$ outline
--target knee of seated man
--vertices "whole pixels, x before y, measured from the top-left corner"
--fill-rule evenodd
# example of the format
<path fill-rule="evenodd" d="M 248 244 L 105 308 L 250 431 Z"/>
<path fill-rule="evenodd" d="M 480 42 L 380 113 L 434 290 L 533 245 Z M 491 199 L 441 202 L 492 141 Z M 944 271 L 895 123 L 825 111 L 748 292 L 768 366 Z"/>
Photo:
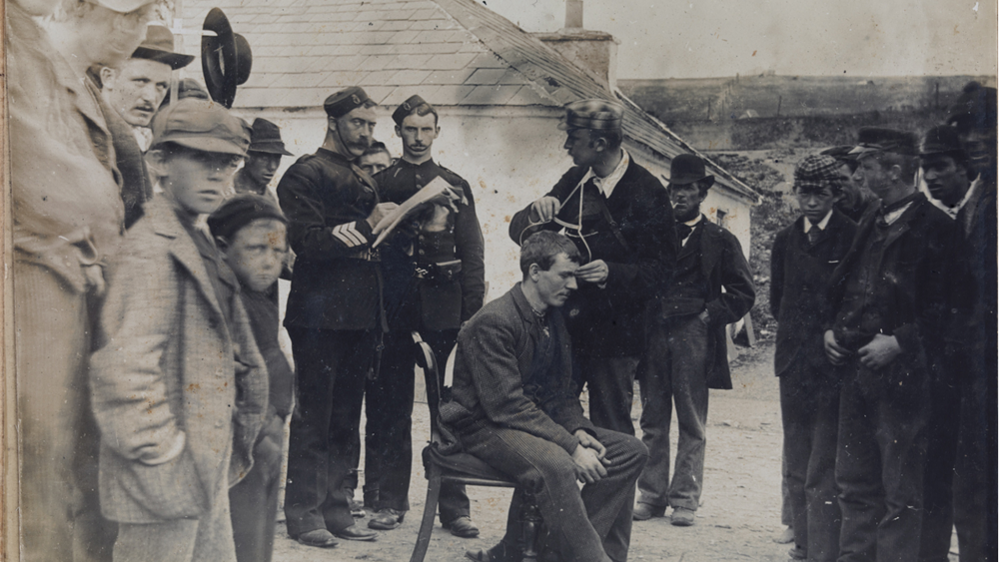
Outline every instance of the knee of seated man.
<path fill-rule="evenodd" d="M 525 474 L 520 483 L 528 492 L 537 493 L 547 487 L 560 484 L 571 483 L 574 487 L 576 480 L 576 466 L 568 454 L 562 454 L 543 457 L 534 461 L 531 468 Z"/>

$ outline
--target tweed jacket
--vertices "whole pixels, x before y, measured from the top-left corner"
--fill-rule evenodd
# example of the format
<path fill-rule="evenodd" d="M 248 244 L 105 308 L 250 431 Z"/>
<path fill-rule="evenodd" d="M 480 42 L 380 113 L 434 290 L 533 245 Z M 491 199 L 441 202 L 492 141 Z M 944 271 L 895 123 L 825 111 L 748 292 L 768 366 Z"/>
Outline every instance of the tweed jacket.
<path fill-rule="evenodd" d="M 958 224 L 930 203 L 922 193 L 917 193 L 909 206 L 897 221 L 897 233 L 886 240 L 877 274 L 882 283 L 888 283 L 886 301 L 878 303 L 883 333 L 895 336 L 903 353 L 901 359 L 896 361 L 906 373 L 921 377 L 944 375 L 940 363 L 946 351 L 947 336 L 968 312 L 965 307 L 955 307 L 955 295 L 965 291 L 970 284 L 969 275 L 960 258 L 965 255 L 964 244 L 956 230 Z M 868 245 L 868 240 L 882 215 L 881 210 L 864 216 L 851 247 L 833 274 L 830 291 L 831 304 L 837 312 L 831 327 L 838 336 L 852 327 L 844 325 L 843 308 L 847 283 Z"/>
<path fill-rule="evenodd" d="M 586 231 L 596 233 L 586 238 L 594 260 L 603 259 L 610 270 L 604 289 L 592 284 L 583 284 L 562 309 L 570 321 L 569 329 L 578 353 L 598 357 L 638 356 L 644 348 L 644 311 L 660 286 L 670 281 L 678 246 L 672 209 L 666 189 L 650 172 L 631 159 L 623 176 L 606 202 L 606 207 L 628 245 L 628 251 L 621 246 L 603 214 L 587 219 Z M 579 190 L 570 196 L 590 168 L 576 166 L 569 170 L 546 196 L 556 197 L 562 203 L 558 218 L 571 224 L 577 224 L 579 211 Z M 509 230 L 510 238 L 518 244 L 539 229 L 559 230 L 563 227 L 553 221 L 542 225 L 532 225 L 529 205 L 512 218 Z M 585 260 L 588 251 L 574 238 Z"/>
<path fill-rule="evenodd" d="M 412 252 L 408 252 L 410 239 L 399 235 L 382 250 L 382 263 L 386 273 L 386 306 L 390 313 L 389 325 L 393 329 L 414 330 L 423 327 L 432 330 L 456 329 L 482 307 L 485 291 L 484 270 L 484 243 L 471 188 L 460 176 L 431 160 L 415 165 L 402 159 L 374 177 L 384 201 L 401 204 L 438 176 L 463 192 L 465 202 L 456 204 L 457 213 L 449 213 L 446 228 L 440 232 L 420 232 L 413 241 Z M 416 268 L 435 269 L 435 264 L 452 262 L 460 259 L 460 270 L 450 279 L 422 279 L 415 276 Z"/>
<path fill-rule="evenodd" d="M 371 248 L 374 237 L 366 220 L 380 200 L 375 184 L 369 175 L 341 155 L 320 147 L 315 154 L 301 157 L 287 171 L 278 184 L 277 195 L 282 209 L 288 220 L 288 240 L 296 255 L 284 324 L 289 327 L 341 330 L 368 330 L 376 327 L 379 313 L 380 288 L 379 267 Z"/>
<path fill-rule="evenodd" d="M 268 390 L 267 375 L 238 294 L 238 281 L 224 264 L 219 268 L 221 281 L 233 286 L 232 325 L 228 327 L 200 253 L 168 201 L 159 196 L 148 204 L 144 216 L 129 230 L 119 258 L 110 268 L 109 290 L 102 313 L 96 351 L 92 357 L 90 379 L 93 410 L 101 432 L 99 485 L 102 511 L 111 521 L 145 523 L 196 517 L 206 512 L 219 487 L 235 484 L 252 466 L 252 447 L 266 411 Z M 182 430 L 186 436 L 183 451 L 164 464 L 149 466 L 138 459 L 163 457 Z"/>
<path fill-rule="evenodd" d="M 751 272 L 738 240 L 732 233 L 702 217 L 698 244 L 691 242 L 681 248 L 677 260 L 682 259 L 692 252 L 700 252 L 701 272 L 708 286 L 705 307 L 709 315 L 709 336 L 706 373 L 709 388 L 732 389 L 725 333 L 726 325 L 736 322 L 748 313 L 755 301 L 755 288 Z M 668 298 L 668 284 L 660 288 L 660 312 L 665 317 L 664 304 Z"/>
<path fill-rule="evenodd" d="M 491 425 L 519 430 L 560 445 L 571 455 L 579 441 L 573 434 L 579 428 L 594 433 L 594 426 L 584 415 L 577 395 L 572 388 L 571 343 L 561 314 L 551 309 L 548 316 L 560 343 L 561 375 L 555 382 L 555 388 L 541 389 L 526 389 L 538 342 L 531 334 L 538 321 L 519 284 L 501 297 L 485 305 L 459 332 L 455 362 L 452 398 L 459 408 L 442 408 L 442 422 L 458 434 L 475 431 Z"/>
<path fill-rule="evenodd" d="M 801 361 L 812 370 L 829 373 L 832 367 L 824 353 L 823 334 L 833 313 L 828 300 L 828 287 L 833 272 L 849 249 L 856 231 L 856 224 L 835 208 L 825 229 L 821 231 L 816 242 L 811 244 L 803 229 L 804 215 L 776 234 L 771 254 L 770 311 L 778 322 L 775 357 L 775 375 L 781 376 L 797 361 Z"/>

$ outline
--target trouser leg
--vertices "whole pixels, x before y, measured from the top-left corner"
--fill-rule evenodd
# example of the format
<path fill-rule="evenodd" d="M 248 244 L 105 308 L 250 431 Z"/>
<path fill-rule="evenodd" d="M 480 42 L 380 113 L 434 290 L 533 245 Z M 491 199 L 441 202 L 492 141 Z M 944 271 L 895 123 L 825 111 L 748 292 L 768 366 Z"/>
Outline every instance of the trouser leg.
<path fill-rule="evenodd" d="M 811 449 L 806 473 L 805 488 L 806 508 L 808 516 L 808 561 L 823 562 L 836 560 L 839 550 L 839 538 L 842 519 L 838 499 L 839 491 L 835 481 L 835 466 L 837 450 L 839 403 L 839 387 L 834 380 L 824 379 L 817 385 L 815 396 L 811 430 Z"/>
<path fill-rule="evenodd" d="M 783 453 L 784 475 L 783 482 L 787 489 L 787 498 L 791 513 L 791 526 L 794 531 L 795 544 L 800 548 L 807 551 L 809 526 L 805 487 L 810 453 L 812 446 L 811 411 L 814 404 L 808 398 L 806 384 L 803 379 L 806 374 L 797 369 L 790 369 L 779 378 L 781 415 L 783 428 Z"/>
<path fill-rule="evenodd" d="M 670 440 L 669 431 L 672 413 L 672 396 L 669 383 L 670 379 L 670 356 L 666 331 L 660 323 L 654 322 L 650 329 L 646 350 L 639 368 L 639 380 L 643 407 L 640 422 L 643 434 L 642 441 L 649 451 L 649 459 L 638 481 L 639 502 L 657 506 L 667 506 L 670 472 Z"/>
<path fill-rule="evenodd" d="M 787 472 L 786 459 L 782 453 L 781 470 L 782 477 L 781 482 L 781 524 L 787 527 L 793 527 L 793 514 L 790 495 L 787 480 Z"/>
<path fill-rule="evenodd" d="M 379 405 L 367 397 L 371 395 L 373 387 L 377 384 L 377 380 L 368 380 L 366 384 L 364 405 L 365 409 L 366 424 L 364 430 L 364 459 L 363 472 L 364 476 L 363 495 L 363 502 L 366 507 L 373 508 L 377 505 L 379 498 L 379 489 L 381 474 L 381 464 L 379 454 L 379 445 L 375 437 L 377 432 L 371 421 L 379 415 Z M 355 466 L 360 469 L 360 441 L 358 440 Z M 356 490 L 357 476 L 355 472 L 353 480 Z"/>
<path fill-rule="evenodd" d="M 517 483 L 534 493 L 551 543 L 561 554 L 563 559 L 578 562 L 606 562 L 611 560 L 604 551 L 602 539 L 589 521 L 579 488 L 576 483 L 575 466 L 570 456 L 565 450 L 551 442 L 517 430 L 494 427 L 487 427 L 468 435 L 462 435 L 460 439 L 466 451 L 478 457 L 497 470 L 508 475 Z"/>
<path fill-rule="evenodd" d="M 385 349 L 382 356 L 381 368 L 376 380 L 368 384 L 368 400 L 372 407 L 373 412 L 367 423 L 368 438 L 375 443 L 373 452 L 378 458 L 378 484 L 379 496 L 375 509 L 391 508 L 400 511 L 409 511 L 408 496 L 412 466 L 412 412 L 414 396 L 414 366 L 413 343 L 408 332 L 395 331 L 385 335 Z"/>
<path fill-rule="evenodd" d="M 961 422 L 955 471 L 953 496 L 954 510 L 954 522 L 957 532 L 961 562 L 972 562 L 996 559 L 987 557 L 984 549 L 986 534 L 996 534 L 987 527 L 987 490 L 996 486 L 995 473 L 989 474 L 986 469 L 987 463 L 984 452 L 986 448 L 983 437 L 983 426 L 981 402 L 992 398 L 984 396 L 984 389 L 974 381 L 962 386 Z"/>
<path fill-rule="evenodd" d="M 933 385 L 928 428 L 928 445 L 924 478 L 923 505 L 919 558 L 923 562 L 947 562 L 954 522 L 953 486 L 960 418 L 960 390 L 957 386 L 935 381 Z"/>
<path fill-rule="evenodd" d="M 442 524 L 449 523 L 459 517 L 470 517 L 470 502 L 463 484 L 445 483 L 441 488 L 439 503 L 440 519 Z M 421 336 L 431 347 L 439 363 L 438 375 L 440 384 L 443 389 L 444 384 L 446 363 L 457 339 L 458 329 L 453 329 L 439 331 L 433 330 L 421 330 Z"/>
<path fill-rule="evenodd" d="M 669 502 L 672 507 L 695 510 L 699 507 L 703 481 L 706 440 L 706 422 L 709 395 L 706 376 L 708 328 L 697 316 L 684 321 L 674 322 L 669 331 L 668 340 L 671 352 L 670 384 L 677 415 L 679 435 L 674 472 L 670 485 Z"/>
<path fill-rule="evenodd" d="M 634 395 L 634 381 L 639 358 L 630 356 L 624 357 L 591 357 L 576 353 L 575 360 L 588 387 L 590 419 L 596 426 L 634 436 L 634 427 L 631 417 L 631 412 Z"/>
<path fill-rule="evenodd" d="M 285 507 L 289 535 L 294 537 L 312 530 L 325 528 L 336 532 L 354 523 L 342 487 L 344 479 L 351 469 L 354 438 L 358 428 L 364 384 L 373 353 L 374 337 L 368 332 L 305 329 L 292 327 L 288 329 L 292 340 L 298 379 L 297 404 L 291 425 Z"/>
<path fill-rule="evenodd" d="M 877 550 L 877 526 L 885 511 L 884 502 L 884 491 L 880 483 L 881 467 L 879 450 L 874 435 L 877 430 L 876 410 L 862 391 L 855 368 L 844 382 L 840 396 L 839 429 L 835 474 L 837 484 L 840 489 L 840 504 L 842 516 L 839 562 L 875 562 Z"/>
<path fill-rule="evenodd" d="M 584 486 L 581 493 L 583 502 L 586 507 L 589 520 L 602 540 L 605 553 L 616 562 L 626 562 L 629 550 L 635 489 L 635 484 L 648 459 L 648 450 L 637 438 L 618 432 L 597 428 L 596 437 L 606 447 L 606 458 L 611 462 L 607 467 L 607 476 L 596 482 Z"/>
<path fill-rule="evenodd" d="M 282 457 L 283 429 L 283 420 L 277 415 L 271 417 L 261 430 L 253 451 L 254 465 L 244 479 L 229 489 L 230 511 L 237 562 L 271 562 L 274 542 Z"/>

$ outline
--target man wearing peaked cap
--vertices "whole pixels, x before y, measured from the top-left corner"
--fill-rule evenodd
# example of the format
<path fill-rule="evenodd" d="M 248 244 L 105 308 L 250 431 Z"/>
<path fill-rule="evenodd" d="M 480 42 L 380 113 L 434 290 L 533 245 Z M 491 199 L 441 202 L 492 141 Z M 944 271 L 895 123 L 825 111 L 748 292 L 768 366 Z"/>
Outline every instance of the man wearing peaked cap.
<path fill-rule="evenodd" d="M 599 427 L 634 435 L 631 412 L 635 374 L 645 339 L 644 312 L 658 291 L 671 278 L 677 247 L 672 208 L 661 182 L 634 160 L 623 146 L 624 108 L 617 102 L 597 99 L 569 103 L 561 127 L 567 135 L 564 147 L 575 164 L 546 195 L 530 204 L 513 217 L 508 234 L 518 245 L 538 230 L 564 231 L 579 248 L 584 262 L 576 274 L 579 287 L 564 307 L 573 341 L 573 359 L 580 371 L 579 391 L 585 382 L 589 390 L 591 420 Z M 629 497 L 626 510 L 633 508 Z"/>
<path fill-rule="evenodd" d="M 373 450 L 380 460 L 379 470 L 365 473 L 366 505 L 370 494 L 369 485 L 375 487 L 374 507 L 378 511 L 369 522 L 369 527 L 384 529 L 398 527 L 408 507 L 408 494 L 412 460 L 411 425 L 414 391 L 412 342 L 409 334 L 417 329 L 443 365 L 454 346 L 459 329 L 482 305 L 485 291 L 484 270 L 484 244 L 471 187 L 463 178 L 436 162 L 432 155 L 433 145 L 440 132 L 437 111 L 417 94 L 401 104 L 392 114 L 396 134 L 402 141 L 403 155 L 396 163 L 376 175 L 375 179 L 386 201 L 402 204 L 431 181 L 440 178 L 452 187 L 454 200 L 449 205 L 434 204 L 422 213 L 414 236 L 399 236 L 384 248 L 382 265 L 386 281 L 386 305 L 390 330 L 387 336 L 382 372 L 368 386 L 368 435 L 376 437 Z M 470 504 L 462 486 L 443 485 L 440 498 L 440 517 L 442 525 L 457 536 L 469 538 L 479 535 L 470 518 Z"/>
<path fill-rule="evenodd" d="M 680 247 L 670 281 L 660 285 L 649 319 L 647 342 L 640 373 L 643 407 L 641 421 L 643 440 L 650 452 L 650 459 L 638 481 L 639 498 L 633 515 L 638 520 L 664 516 L 666 505 L 672 506 L 671 523 L 676 526 L 693 526 L 700 501 L 703 483 L 709 388 L 732 389 L 724 328 L 747 314 L 755 301 L 755 289 L 749 267 L 737 238 L 702 215 L 701 206 L 716 178 L 707 172 L 704 159 L 692 154 L 680 154 L 671 161 L 668 191 L 677 223 L 676 229 Z M 670 476 L 670 422 L 674 403 L 679 427 L 674 470 Z"/>
<path fill-rule="evenodd" d="M 90 372 L 91 399 L 101 439 L 99 480 L 102 512 L 120 525 L 112 556 L 115 562 L 167 562 L 236 560 L 229 505 L 229 489 L 250 471 L 253 445 L 264 421 L 268 402 L 268 375 L 239 295 L 239 282 L 197 221 L 217 208 L 249 143 L 249 131 L 221 105 L 187 98 L 169 106 L 153 120 L 154 140 L 148 158 L 161 191 L 146 207 L 143 217 L 127 232 L 119 258 L 108 267 L 111 272 Z"/>
<path fill-rule="evenodd" d="M 252 124 L 251 142 L 247 154 L 247 159 L 243 167 L 234 177 L 234 188 L 237 193 L 252 193 L 269 197 L 275 199 L 267 189 L 280 165 L 282 156 L 293 156 L 286 149 L 280 135 L 280 129 L 276 124 L 261 118 L 256 118 Z"/>
<path fill-rule="evenodd" d="M 861 185 L 861 179 L 856 173 L 859 166 L 856 156 L 849 153 L 856 147 L 852 145 L 834 147 L 824 150 L 819 154 L 831 156 L 836 159 L 839 164 L 840 183 L 842 184 L 842 196 L 836 201 L 836 207 L 854 222 L 858 222 L 866 212 L 879 206 L 878 198 L 872 193 Z"/>
<path fill-rule="evenodd" d="M 864 185 L 881 198 L 881 208 L 862 217 L 853 245 L 833 273 L 830 292 L 832 328 L 824 333 L 824 346 L 828 361 L 845 369 L 840 396 L 840 411 L 835 474 L 842 516 L 839 561 L 848 562 L 880 559 L 917 560 L 919 555 L 928 428 L 935 385 L 948 377 L 943 367 L 951 361 L 946 343 L 954 336 L 950 330 L 967 311 L 955 298 L 955 284 L 967 283 L 960 257 L 964 255 L 953 221 L 915 189 L 916 142 L 913 134 L 889 129 L 861 129 L 857 150 Z"/>
<path fill-rule="evenodd" d="M 355 163 L 371 144 L 376 117 L 374 103 L 360 87 L 351 87 L 330 95 L 323 105 L 328 117 L 325 140 L 315 154 L 300 157 L 286 172 L 276 188 L 280 204 L 289 221 L 288 238 L 296 259 L 284 323 L 291 337 L 297 374 L 299 401 L 291 425 L 285 510 L 289 536 L 308 546 L 329 547 L 336 544 L 336 536 L 348 540 L 374 540 L 377 534 L 355 525 L 343 487 L 353 463 L 365 383 L 377 367 L 376 348 L 387 325 L 382 305 L 381 277 L 378 250 L 372 249 L 374 226 L 398 205 L 383 202 L 375 184 Z"/>

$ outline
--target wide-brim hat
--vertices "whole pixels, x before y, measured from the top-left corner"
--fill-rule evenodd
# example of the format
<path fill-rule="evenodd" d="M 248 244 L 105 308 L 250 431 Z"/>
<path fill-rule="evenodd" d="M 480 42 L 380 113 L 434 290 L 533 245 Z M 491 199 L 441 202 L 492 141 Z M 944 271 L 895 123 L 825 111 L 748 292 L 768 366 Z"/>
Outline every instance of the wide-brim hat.
<path fill-rule="evenodd" d="M 920 146 L 920 156 L 925 157 L 933 155 L 945 154 L 964 155 L 966 154 L 957 129 L 953 126 L 945 125 L 942 125 L 931 128 L 925 135 Z"/>
<path fill-rule="evenodd" d="M 202 39 L 201 50 L 202 65 L 207 89 L 212 99 L 228 108 L 232 108 L 237 86 L 245 83 L 249 77 L 252 65 L 252 53 L 248 42 L 242 35 L 234 33 L 227 18 L 221 9 L 213 8 L 207 15 L 203 25 L 203 30 L 215 32 L 215 36 L 204 35 Z"/>
<path fill-rule="evenodd" d="M 293 156 L 293 154 L 287 151 L 280 135 L 280 128 L 275 124 L 265 119 L 260 118 L 256 118 L 252 124 L 251 141 L 247 152 L 257 152 L 282 155 Z"/>
<path fill-rule="evenodd" d="M 174 52 L 174 36 L 164 25 L 152 24 L 147 27 L 147 37 L 132 54 L 132 58 L 146 59 L 169 65 L 174 71 L 186 66 L 194 60 L 194 56 Z"/>
<path fill-rule="evenodd" d="M 680 154 L 673 158 L 671 162 L 669 183 L 676 185 L 688 185 L 704 179 L 709 189 L 714 183 L 715 177 L 706 173 L 706 168 L 704 160 L 697 156 L 692 154 Z"/>

